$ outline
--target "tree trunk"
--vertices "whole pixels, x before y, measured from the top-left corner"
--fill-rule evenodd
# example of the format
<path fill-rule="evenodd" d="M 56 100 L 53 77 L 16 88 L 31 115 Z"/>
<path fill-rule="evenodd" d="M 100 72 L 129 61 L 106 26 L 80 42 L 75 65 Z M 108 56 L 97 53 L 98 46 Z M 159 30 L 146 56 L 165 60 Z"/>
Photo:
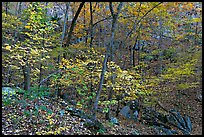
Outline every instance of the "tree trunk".
<path fill-rule="evenodd" d="M 133 49 L 133 67 L 135 67 L 135 49 Z"/>
<path fill-rule="evenodd" d="M 103 65 L 101 74 L 99 86 L 96 96 L 95 103 L 94 101 L 93 115 L 92 119 L 95 121 L 96 119 L 96 114 L 98 107 L 98 103 L 99 99 L 102 89 L 102 85 L 104 81 L 104 77 L 107 67 L 107 60 L 109 55 L 107 54 L 109 53 L 106 53 L 105 58 L 103 62 Z"/>
<path fill-rule="evenodd" d="M 19 2 L 17 2 L 16 5 L 15 15 L 17 16 L 18 14 L 18 6 Z"/>
<path fill-rule="evenodd" d="M 8 14 L 8 8 L 9 10 L 8 2 L 6 2 L 6 10 L 5 8 L 6 14 Z"/>
<path fill-rule="evenodd" d="M 45 14 L 47 15 L 47 7 L 49 2 L 46 2 L 45 4 L 46 8 L 45 11 L 46 13 Z"/>
<path fill-rule="evenodd" d="M 68 17 L 69 3 L 70 5 L 69 1 L 67 4 L 66 2 L 66 9 L 64 21 L 63 30 L 62 35 L 61 46 L 60 47 L 62 48 L 65 35 L 66 35 L 66 25 L 68 18 Z M 58 64 L 61 60 L 60 57 L 62 53 L 60 53 L 58 56 Z M 61 52 L 61 50 L 59 51 Z"/>
<path fill-rule="evenodd" d="M 136 38 L 134 46 L 133 46 L 133 67 L 135 67 L 135 64 L 137 64 L 135 63 L 135 51 L 137 50 L 138 47 L 137 47 L 138 46 L 138 35 L 137 38 Z M 139 35 L 139 34 L 138 34 Z M 138 64 L 139 65 L 139 64 Z"/>
<path fill-rule="evenodd" d="M 90 39 L 91 37 L 90 44 L 90 48 L 92 48 L 93 38 L 93 15 L 92 4 L 90 1 Z"/>
<path fill-rule="evenodd" d="M 28 63 L 24 66 L 23 67 L 24 81 L 24 90 L 29 90 L 30 89 L 31 81 L 30 72 L 30 68 L 28 64 Z"/>
<path fill-rule="evenodd" d="M 111 57 L 111 61 L 114 61 L 114 51 L 115 53 L 114 42 L 115 30 L 116 22 L 118 17 L 118 13 L 119 14 L 123 4 L 121 1 L 117 8 L 117 12 L 115 14 L 112 6 L 112 2 L 110 2 L 109 5 L 110 10 L 113 20 L 112 20 L 111 35 L 111 39 L 110 44 L 108 48 L 109 50 L 106 50 L 109 52 L 110 51 Z M 107 120 L 110 119 L 110 104 L 108 107 L 108 112 L 106 114 L 106 118 Z M 109 95 L 108 100 L 111 101 L 112 99 L 113 90 L 111 89 L 109 93 Z M 115 77 L 112 73 L 111 80 L 113 85 L 115 82 Z"/>
<path fill-rule="evenodd" d="M 11 77 L 12 73 L 11 72 L 11 68 L 9 64 L 8 70 L 6 83 L 7 84 L 11 83 Z"/>
<path fill-rule="evenodd" d="M 133 51 L 134 53 L 133 48 L 130 44 L 130 66 L 133 66 Z"/>
<path fill-rule="evenodd" d="M 141 44 L 139 39 L 138 42 L 138 65 L 140 65 L 140 45 L 141 47 L 140 43 Z M 141 69 L 141 65 L 139 68 L 139 72 L 141 73 L 142 72 Z"/>
<path fill-rule="evenodd" d="M 84 20 L 84 28 L 86 28 L 86 11 L 85 6 L 84 4 L 84 9 L 83 14 L 84 18 L 83 16 Z M 85 47 L 87 44 L 87 39 L 88 33 L 85 29 L 86 35 L 84 38 L 85 38 Z"/>
<path fill-rule="evenodd" d="M 68 47 L 70 43 L 72 35 L 72 33 L 74 29 L 76 22 L 77 19 L 80 13 L 81 9 L 82 9 L 85 2 L 81 2 L 77 11 L 72 21 L 70 29 L 67 37 L 67 41 L 65 45 L 64 46 L 64 47 Z"/>
<path fill-rule="evenodd" d="M 162 21 L 159 21 L 160 30 L 159 35 L 159 49 L 161 49 L 159 52 L 158 61 L 159 59 L 159 69 L 157 73 L 155 74 L 158 75 L 161 73 L 162 69 L 162 57 L 161 59 L 162 53 L 162 37 L 163 33 L 162 26 L 163 25 Z"/>
<path fill-rule="evenodd" d="M 21 10 L 22 2 L 19 2 L 19 3 L 18 15 L 22 14 L 21 13 Z"/>
<path fill-rule="evenodd" d="M 197 41 L 198 31 L 198 22 L 196 22 L 196 24 L 195 29 L 196 27 L 195 34 L 195 38 L 194 41 L 195 39 L 194 44 L 196 47 L 198 43 Z"/>

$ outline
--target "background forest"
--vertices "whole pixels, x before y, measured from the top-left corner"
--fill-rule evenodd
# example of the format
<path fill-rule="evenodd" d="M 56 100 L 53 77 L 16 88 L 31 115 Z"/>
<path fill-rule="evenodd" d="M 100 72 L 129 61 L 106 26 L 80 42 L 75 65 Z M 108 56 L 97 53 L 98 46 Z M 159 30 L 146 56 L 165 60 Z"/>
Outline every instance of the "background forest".
<path fill-rule="evenodd" d="M 2 118 L 2 134 L 63 134 L 67 135 L 74 134 L 163 134 L 202 134 L 202 13 L 202 2 L 2 2 Z"/>

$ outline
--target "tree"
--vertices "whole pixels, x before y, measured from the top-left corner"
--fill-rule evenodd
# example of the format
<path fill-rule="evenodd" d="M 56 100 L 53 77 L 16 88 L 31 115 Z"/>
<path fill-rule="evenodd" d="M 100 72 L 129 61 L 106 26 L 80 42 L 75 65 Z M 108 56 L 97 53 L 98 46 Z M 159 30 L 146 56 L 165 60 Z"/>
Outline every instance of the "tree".
<path fill-rule="evenodd" d="M 93 13 L 92 6 L 92 2 L 90 2 L 90 39 L 91 37 L 90 42 L 90 48 L 92 48 L 93 38 Z"/>
<path fill-rule="evenodd" d="M 114 45 L 114 40 L 115 32 L 116 22 L 119 14 L 123 4 L 121 1 L 117 8 L 117 12 L 115 14 L 115 11 L 113 9 L 112 2 L 110 2 L 109 5 L 110 11 L 113 19 L 112 20 L 111 34 L 111 38 L 110 45 L 107 50 L 108 54 L 110 51 L 111 61 L 113 61 L 114 57 L 114 51 L 115 53 L 114 48 L 115 50 Z M 113 93 L 111 88 L 108 98 L 109 101 L 113 100 L 112 99 L 112 95 Z M 110 119 L 110 107 L 107 114 L 106 113 L 106 118 L 107 120 Z M 115 76 L 112 76 L 112 84 L 116 83 L 115 82 Z"/>
<path fill-rule="evenodd" d="M 80 13 L 81 9 L 82 9 L 85 2 L 81 2 L 75 15 L 72 21 L 71 26 L 69 30 L 69 33 L 68 34 L 66 44 L 62 47 L 68 47 L 69 46 L 72 35 L 72 33 L 74 29 L 76 22 L 77 19 Z"/>
<path fill-rule="evenodd" d="M 66 33 L 66 29 L 68 17 L 68 12 L 70 4 L 69 2 L 67 3 L 66 4 L 66 9 L 64 21 L 63 30 L 62 34 L 61 47 L 60 45 L 61 49 L 63 47 L 63 43 Z M 58 64 L 60 62 L 60 58 L 61 52 L 59 56 L 58 54 Z"/>
<path fill-rule="evenodd" d="M 102 90 L 102 85 L 104 81 L 105 71 L 106 73 L 107 64 L 108 56 L 110 55 L 106 54 L 103 62 L 103 66 L 101 74 L 99 86 L 96 94 L 96 98 L 94 104 L 93 113 L 92 118 L 94 122 L 96 119 L 96 114 L 98 107 L 99 98 Z"/>
<path fill-rule="evenodd" d="M 28 9 L 25 10 L 23 15 L 21 19 L 24 21 L 22 22 L 15 17 L 11 15 L 4 15 L 3 13 L 3 35 L 6 39 L 5 40 L 7 41 L 3 41 L 4 47 L 9 53 L 10 54 L 6 54 L 4 59 L 9 61 L 10 63 L 8 65 L 18 69 L 22 68 L 22 70 L 24 78 L 24 88 L 25 90 L 29 90 L 31 83 L 35 83 L 37 84 L 42 78 L 42 69 L 45 69 L 46 61 L 50 57 L 48 53 L 48 52 L 52 51 L 48 48 L 50 43 L 57 41 L 52 39 L 54 35 L 54 28 L 56 24 L 52 22 L 47 20 L 48 19 L 44 11 L 46 10 L 42 8 L 42 5 L 45 9 L 45 6 L 38 3 L 34 3 L 29 5 Z M 7 39 L 9 35 L 13 36 L 18 35 L 18 36 L 15 40 L 11 39 Z M 12 26 L 14 25 L 17 27 L 14 29 L 13 27 L 14 33 L 11 31 L 7 31 L 12 29 L 8 27 L 13 25 Z M 20 80 L 15 82 L 13 83 L 20 82 Z M 20 72 L 16 77 L 21 74 Z M 41 70 L 37 69 L 40 68 Z"/>

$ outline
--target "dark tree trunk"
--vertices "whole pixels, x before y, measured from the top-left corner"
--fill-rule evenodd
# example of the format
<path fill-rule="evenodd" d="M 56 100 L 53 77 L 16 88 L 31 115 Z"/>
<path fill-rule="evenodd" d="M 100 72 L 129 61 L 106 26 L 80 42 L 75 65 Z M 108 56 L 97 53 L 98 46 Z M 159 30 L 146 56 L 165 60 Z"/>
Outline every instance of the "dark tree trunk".
<path fill-rule="evenodd" d="M 133 67 L 135 67 L 135 49 L 133 49 Z"/>
<path fill-rule="evenodd" d="M 63 30 L 62 34 L 61 47 L 62 48 L 65 35 L 66 35 L 66 28 L 67 24 L 66 24 L 68 19 L 68 15 L 69 5 L 69 1 L 66 5 L 66 9 L 64 21 Z M 59 64 L 61 60 L 60 56 L 61 58 L 61 52 L 58 56 L 58 62 Z"/>
<path fill-rule="evenodd" d="M 9 10 L 8 2 L 6 2 L 6 10 L 5 8 L 6 14 L 8 14 L 8 8 Z"/>
<path fill-rule="evenodd" d="M 90 48 L 92 48 L 93 38 L 93 16 L 92 3 L 90 1 L 90 17 L 91 15 L 90 20 L 90 39 L 91 37 L 90 44 Z"/>
<path fill-rule="evenodd" d="M 24 66 L 23 67 L 24 81 L 24 90 L 29 90 L 30 88 L 31 83 L 30 72 L 30 68 L 28 64 L 28 63 Z"/>
<path fill-rule="evenodd" d="M 198 31 L 198 22 L 196 22 L 196 24 L 195 29 L 196 27 L 195 34 L 195 39 L 194 44 L 195 46 L 199 43 L 197 41 Z"/>
<path fill-rule="evenodd" d="M 6 83 L 7 84 L 11 83 L 11 75 L 12 75 L 11 71 L 11 67 L 9 65 L 8 70 Z"/>
<path fill-rule="evenodd" d="M 130 44 L 130 50 L 129 48 L 130 52 L 130 66 L 133 66 L 133 53 L 134 51 L 132 46 Z"/>
<path fill-rule="evenodd" d="M 86 28 L 86 11 L 85 6 L 84 4 L 84 9 L 83 13 L 84 19 L 84 28 Z M 88 33 L 85 29 L 86 34 L 85 39 L 85 47 L 87 44 L 87 39 Z"/>
<path fill-rule="evenodd" d="M 115 28 L 118 16 L 118 14 L 119 14 L 123 4 L 121 1 L 117 8 L 117 12 L 115 14 L 112 6 L 112 2 L 110 2 L 109 5 L 110 11 L 112 16 L 112 20 L 111 35 L 111 39 L 110 44 L 107 51 L 108 51 L 108 54 L 110 51 L 111 57 L 111 61 L 114 61 L 114 53 L 115 51 L 114 44 Z M 106 119 L 109 120 L 110 118 L 110 104 L 108 107 L 108 112 L 106 114 Z M 113 90 L 111 88 L 110 90 L 108 100 L 111 101 L 112 99 Z M 111 80 L 113 85 L 115 82 L 115 77 L 112 73 Z"/>
<path fill-rule="evenodd" d="M 22 2 L 19 2 L 19 3 L 18 15 L 22 14 L 21 13 L 21 10 Z"/>
<path fill-rule="evenodd" d="M 162 50 L 162 43 L 163 45 L 162 40 L 163 31 L 162 28 L 163 24 L 161 20 L 159 22 L 160 31 L 159 34 L 159 42 L 158 46 L 159 44 L 159 49 L 161 49 L 159 52 L 158 61 L 159 59 L 159 65 L 158 69 L 160 70 L 157 70 L 156 75 L 159 75 L 161 73 L 162 69 L 162 58 L 161 57 L 163 54 L 161 50 Z"/>
<path fill-rule="evenodd" d="M 65 45 L 64 46 L 64 47 L 68 47 L 70 43 L 72 35 L 72 33 L 74 29 L 76 22 L 77 19 L 81 11 L 81 9 L 82 9 L 85 2 L 81 2 L 77 11 L 72 21 L 70 29 L 67 37 L 67 41 Z"/>

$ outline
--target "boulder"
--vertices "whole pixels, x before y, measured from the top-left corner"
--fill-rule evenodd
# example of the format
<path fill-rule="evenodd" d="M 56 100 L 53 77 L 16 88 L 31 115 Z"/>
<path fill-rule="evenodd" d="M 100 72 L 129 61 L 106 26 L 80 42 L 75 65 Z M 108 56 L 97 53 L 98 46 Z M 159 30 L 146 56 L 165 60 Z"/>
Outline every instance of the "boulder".
<path fill-rule="evenodd" d="M 110 122 L 114 124 L 119 125 L 119 123 L 117 119 L 118 118 L 112 117 L 110 118 Z"/>
<path fill-rule="evenodd" d="M 85 119 L 84 126 L 91 130 L 96 131 L 101 131 L 106 132 L 106 129 L 100 121 L 98 120 L 93 121 L 91 118 L 85 118 L 84 121 Z"/>
<path fill-rule="evenodd" d="M 86 114 L 81 110 L 74 108 L 66 108 L 66 111 L 70 112 L 71 117 L 72 116 L 76 116 L 82 118 L 87 118 Z"/>
<path fill-rule="evenodd" d="M 175 110 L 170 110 L 173 114 L 174 112 L 174 115 L 170 114 L 172 115 L 167 116 L 168 121 L 170 121 L 170 122 L 175 124 L 175 126 L 176 124 L 178 128 L 182 131 L 184 135 L 189 135 L 192 130 L 192 124 L 189 117 L 185 115 L 183 118 L 180 114 L 180 113 Z"/>
<path fill-rule="evenodd" d="M 129 115 L 130 111 L 130 107 L 129 106 L 125 106 L 120 110 L 120 114 L 121 114 L 126 118 L 130 118 L 130 113 Z"/>
<path fill-rule="evenodd" d="M 177 131 L 166 128 L 162 126 L 155 126 L 154 124 L 154 127 L 156 131 L 157 135 L 171 135 L 178 134 Z"/>
<path fill-rule="evenodd" d="M 186 115 L 185 114 L 184 118 L 186 125 L 188 131 L 191 132 L 192 130 L 192 124 L 190 120 L 190 117 Z"/>
<path fill-rule="evenodd" d="M 157 129 L 158 134 L 161 135 L 169 135 L 176 134 L 176 132 L 169 129 L 169 126 L 165 126 L 164 128 L 164 124 L 161 123 L 165 123 L 168 124 L 168 122 L 175 126 L 182 131 L 184 135 L 189 135 L 192 130 L 192 124 L 189 117 L 185 115 L 184 118 L 179 112 L 174 109 L 170 110 L 171 113 L 168 115 L 164 115 L 158 112 L 157 112 L 151 108 L 148 108 L 148 107 L 143 110 L 142 115 L 143 119 L 146 120 L 147 123 L 152 124 L 156 127 L 154 128 Z M 158 120 L 161 122 L 156 122 Z"/>

